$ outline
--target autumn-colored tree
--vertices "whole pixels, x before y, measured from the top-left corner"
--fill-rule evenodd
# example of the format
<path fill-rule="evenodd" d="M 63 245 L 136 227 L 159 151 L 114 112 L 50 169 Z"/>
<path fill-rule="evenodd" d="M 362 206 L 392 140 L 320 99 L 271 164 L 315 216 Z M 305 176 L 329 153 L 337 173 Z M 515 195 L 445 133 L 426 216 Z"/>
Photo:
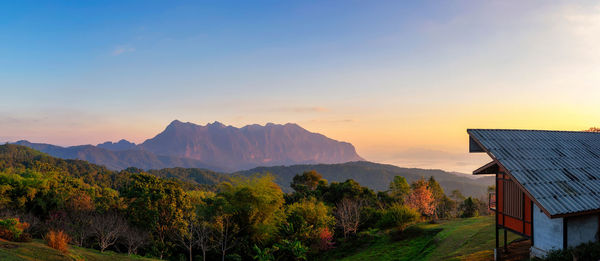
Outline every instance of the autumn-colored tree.
<path fill-rule="evenodd" d="M 334 248 L 334 244 L 333 239 L 334 241 L 334 235 L 332 231 L 329 228 L 325 227 L 326 228 L 322 228 L 319 232 L 318 239 L 319 237 L 318 246 L 319 250 L 328 250 Z"/>
<path fill-rule="evenodd" d="M 584 131 L 591 132 L 600 132 L 600 128 L 596 127 L 591 127 L 588 129 Z"/>
<path fill-rule="evenodd" d="M 427 183 L 424 179 L 420 179 L 411 184 L 412 190 L 407 199 L 406 204 L 410 207 L 416 209 L 423 215 L 428 216 L 432 216 L 435 211 L 435 200 L 431 191 L 429 188 Z"/>
<path fill-rule="evenodd" d="M 64 253 L 68 253 L 68 243 L 70 240 L 69 236 L 63 231 L 61 230 L 57 231 L 51 230 L 46 234 L 45 239 L 47 243 L 50 247 L 58 250 Z"/>

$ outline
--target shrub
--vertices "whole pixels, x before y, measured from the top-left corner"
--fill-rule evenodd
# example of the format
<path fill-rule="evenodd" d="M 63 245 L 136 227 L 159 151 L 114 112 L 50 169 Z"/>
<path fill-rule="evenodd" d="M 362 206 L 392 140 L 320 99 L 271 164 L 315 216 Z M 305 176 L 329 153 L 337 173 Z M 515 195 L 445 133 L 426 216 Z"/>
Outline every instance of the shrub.
<path fill-rule="evenodd" d="M 548 254 L 544 260 L 551 261 L 560 261 L 564 260 L 568 261 L 573 260 L 600 260 L 600 242 L 589 242 L 591 243 L 586 243 L 573 247 L 563 250 L 556 250 L 552 251 Z"/>
<path fill-rule="evenodd" d="M 409 224 L 417 220 L 420 215 L 418 211 L 407 206 L 399 204 L 393 204 L 392 206 L 385 210 L 380 221 L 377 224 L 377 226 L 383 229 L 388 228 L 396 228 L 401 231 L 405 229 Z"/>
<path fill-rule="evenodd" d="M 18 218 L 9 218 L 5 219 L 0 219 L 0 238 L 12 241 L 31 241 L 31 236 L 23 231 L 29 227 L 29 224 L 25 222 L 20 222 Z"/>
<path fill-rule="evenodd" d="M 56 249 L 64 253 L 68 253 L 68 243 L 70 240 L 69 236 L 61 230 L 60 231 L 56 231 L 50 230 L 52 231 L 49 231 L 45 238 L 49 247 Z"/>
<path fill-rule="evenodd" d="M 333 238 L 333 232 L 331 231 L 327 228 L 323 228 L 319 233 L 319 239 L 318 246 L 319 250 L 326 250 L 334 248 Z"/>

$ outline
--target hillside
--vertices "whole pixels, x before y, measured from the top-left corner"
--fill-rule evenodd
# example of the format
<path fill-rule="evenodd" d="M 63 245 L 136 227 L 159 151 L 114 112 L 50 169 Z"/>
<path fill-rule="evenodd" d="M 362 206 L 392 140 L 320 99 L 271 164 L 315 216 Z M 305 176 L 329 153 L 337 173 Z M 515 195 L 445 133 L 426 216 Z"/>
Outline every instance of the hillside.
<path fill-rule="evenodd" d="M 26 141 L 20 141 L 13 143 L 15 144 L 29 147 L 56 157 L 66 159 L 78 159 L 87 161 L 96 164 L 105 166 L 112 170 L 121 170 L 130 167 L 134 167 L 142 169 L 155 169 L 175 167 L 200 168 L 214 168 L 194 159 L 173 157 L 169 156 L 157 155 L 151 152 L 140 150 L 117 150 L 115 146 L 105 143 L 98 146 L 86 145 L 63 147 L 49 144 L 37 143 L 33 143 Z"/>
<path fill-rule="evenodd" d="M 276 176 L 276 182 L 281 185 L 284 190 L 290 190 L 289 186 L 294 176 L 310 170 L 315 170 L 330 182 L 340 182 L 349 179 L 353 179 L 359 183 L 375 190 L 382 191 L 387 190 L 390 183 L 394 176 L 402 176 L 406 178 L 409 183 L 423 177 L 428 178 L 432 176 L 439 182 L 447 194 L 456 189 L 460 190 L 464 195 L 477 196 L 485 195 L 487 191 L 487 187 L 493 185 L 494 181 L 493 177 L 481 177 L 473 179 L 463 174 L 457 174 L 440 170 L 431 170 L 412 168 L 403 168 L 391 165 L 374 163 L 363 161 L 338 164 L 295 165 L 291 166 L 260 167 L 235 173 L 234 174 L 247 176 L 258 173 L 270 173 Z"/>
<path fill-rule="evenodd" d="M 320 260 L 343 260 L 350 261 L 355 260 L 359 261 L 368 260 L 404 260 L 408 261 L 429 260 L 493 260 L 493 251 L 495 242 L 494 221 L 494 216 L 480 217 L 443 221 L 439 224 L 430 224 L 424 223 L 416 225 L 407 231 L 401 240 L 395 240 L 386 234 L 364 235 L 361 241 L 339 246 L 335 249 L 322 256 Z M 516 234 L 510 233 L 508 237 L 509 242 L 519 238 Z"/>
<path fill-rule="evenodd" d="M 104 261 L 121 260 L 127 261 L 142 260 L 158 260 L 133 256 L 129 256 L 125 254 L 119 254 L 109 251 L 102 253 L 96 250 L 71 246 L 68 254 L 63 253 L 49 247 L 41 240 L 36 240 L 27 243 L 0 241 L 0 260 L 6 261 L 37 260 L 53 261 L 72 260 Z"/>

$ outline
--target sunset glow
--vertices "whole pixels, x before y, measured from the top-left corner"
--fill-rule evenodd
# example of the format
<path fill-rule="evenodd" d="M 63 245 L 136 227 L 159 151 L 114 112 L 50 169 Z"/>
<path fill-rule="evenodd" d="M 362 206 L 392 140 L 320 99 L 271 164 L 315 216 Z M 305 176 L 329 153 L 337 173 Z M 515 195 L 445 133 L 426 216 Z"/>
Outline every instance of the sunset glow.
<path fill-rule="evenodd" d="M 169 6 L 163 1 L 145 1 L 136 3 L 69 2 L 70 6 L 30 1 L 29 6 L 9 7 L 10 3 L 0 3 L 0 93 L 0 141 L 25 140 L 63 145 L 93 144 L 124 139 L 139 143 L 159 133 L 174 119 L 201 124 L 217 121 L 238 127 L 249 124 L 284 123 L 291 122 L 334 139 L 352 143 L 364 159 L 406 167 L 439 168 L 451 171 L 470 172 L 489 159 L 482 155 L 468 154 L 466 128 L 496 128 L 581 130 L 600 125 L 600 12 L 600 3 L 574 4 L 570 2 L 470 1 L 419 2 L 415 4 L 402 2 L 334 1 L 324 4 L 274 1 L 230 4 L 215 2 L 208 6 L 190 2 Z"/>

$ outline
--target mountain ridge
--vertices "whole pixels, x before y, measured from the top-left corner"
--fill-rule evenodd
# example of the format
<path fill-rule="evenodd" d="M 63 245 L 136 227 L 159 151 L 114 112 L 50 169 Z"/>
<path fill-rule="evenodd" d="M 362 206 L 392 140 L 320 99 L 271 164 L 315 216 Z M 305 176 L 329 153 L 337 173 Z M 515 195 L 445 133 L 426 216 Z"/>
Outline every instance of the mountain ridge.
<path fill-rule="evenodd" d="M 322 134 L 311 132 L 294 123 L 279 124 L 269 123 L 264 125 L 252 124 L 239 128 L 216 121 L 205 125 L 198 125 L 193 123 L 173 120 L 163 131 L 139 144 L 133 143 L 123 139 L 117 142 L 106 142 L 95 145 L 81 145 L 65 147 L 42 143 L 33 143 L 23 140 L 14 143 L 24 145 L 60 158 L 87 160 L 92 163 L 104 165 L 113 170 L 120 170 L 129 167 L 134 167 L 144 169 L 154 169 L 178 167 L 193 168 L 202 168 L 225 172 L 233 172 L 263 166 L 327 163 L 340 163 L 364 159 L 357 154 L 356 150 L 352 144 L 331 139 Z"/>
<path fill-rule="evenodd" d="M 321 134 L 311 132 L 294 123 L 280 124 L 267 123 L 263 126 L 256 124 L 249 125 L 239 128 L 223 124 L 217 121 L 203 125 L 174 120 L 162 132 L 138 145 L 140 149 L 163 155 L 189 158 L 211 163 L 218 166 L 223 166 L 225 170 L 232 171 L 251 168 L 257 166 L 286 165 L 306 163 L 339 163 L 360 160 L 365 160 L 357 154 L 356 150 L 352 144 L 331 139 Z"/>

